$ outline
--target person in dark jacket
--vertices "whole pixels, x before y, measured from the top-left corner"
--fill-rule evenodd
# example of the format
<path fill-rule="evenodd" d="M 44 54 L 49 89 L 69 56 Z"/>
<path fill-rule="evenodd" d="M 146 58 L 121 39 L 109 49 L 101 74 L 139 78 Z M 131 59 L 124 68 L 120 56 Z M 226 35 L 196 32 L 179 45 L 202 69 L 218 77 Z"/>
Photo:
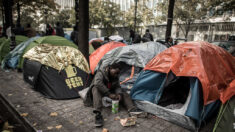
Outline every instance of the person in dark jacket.
<path fill-rule="evenodd" d="M 59 36 L 64 37 L 64 31 L 60 23 L 58 21 L 56 24 L 56 35 Z"/>
<path fill-rule="evenodd" d="M 98 127 L 103 126 L 103 118 L 101 113 L 102 109 L 102 97 L 106 96 L 112 99 L 113 100 L 118 100 L 122 103 L 123 103 L 126 108 L 127 108 L 128 112 L 138 114 L 136 113 L 140 112 L 134 105 L 130 97 L 127 93 L 123 92 L 120 86 L 119 80 L 118 76 L 119 76 L 120 69 L 118 64 L 114 64 L 110 66 L 108 66 L 102 70 L 98 70 L 90 86 L 90 90 L 92 94 L 93 100 L 93 105 L 94 109 L 93 113 L 95 113 L 96 114 L 95 119 L 95 126 Z"/>
<path fill-rule="evenodd" d="M 49 35 L 53 35 L 54 30 L 49 23 L 48 25 L 47 23 L 46 30 L 46 35 L 48 36 Z"/>
<path fill-rule="evenodd" d="M 130 32 L 130 37 L 131 41 L 133 44 L 138 43 L 142 42 L 141 41 L 141 36 L 139 34 L 132 30 L 128 31 Z"/>
<path fill-rule="evenodd" d="M 70 38 L 77 46 L 78 44 L 78 34 L 77 27 L 75 25 L 71 34 Z"/>
<path fill-rule="evenodd" d="M 36 30 L 33 28 L 32 28 L 30 23 L 26 25 L 28 26 L 25 28 L 25 33 L 27 37 L 32 38 L 30 37 L 35 37 L 36 35 Z"/>
<path fill-rule="evenodd" d="M 153 36 L 149 31 L 149 29 L 146 29 L 146 33 L 143 35 L 142 40 L 144 42 L 154 41 L 153 40 Z"/>

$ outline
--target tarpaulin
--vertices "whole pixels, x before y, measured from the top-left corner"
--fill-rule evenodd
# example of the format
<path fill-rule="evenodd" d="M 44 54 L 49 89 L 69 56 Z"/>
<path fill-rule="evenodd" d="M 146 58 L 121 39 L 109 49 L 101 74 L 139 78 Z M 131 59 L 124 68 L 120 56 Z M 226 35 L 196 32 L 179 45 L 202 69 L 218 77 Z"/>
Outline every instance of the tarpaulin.
<path fill-rule="evenodd" d="M 164 73 L 168 73 L 171 71 L 177 76 L 184 76 L 197 77 L 200 81 L 202 85 L 203 93 L 204 105 L 208 104 L 213 101 L 220 99 L 224 103 L 234 95 L 235 95 L 235 58 L 230 54 L 221 48 L 213 45 L 207 42 L 197 41 L 199 42 L 188 42 L 177 45 L 170 48 L 161 53 L 156 56 L 146 65 L 145 70 L 150 70 Z"/>
<path fill-rule="evenodd" d="M 59 71 L 63 70 L 66 67 L 73 64 L 82 70 L 87 73 L 89 72 L 89 67 L 87 62 L 85 58 L 82 53 L 78 50 L 72 47 L 66 46 L 56 46 L 48 44 L 41 44 L 33 48 L 26 53 L 25 53 L 23 57 L 26 58 L 40 62 L 40 63 L 51 67 Z"/>
<path fill-rule="evenodd" d="M 126 44 L 119 42 L 111 41 L 113 42 L 110 42 L 102 46 L 95 51 L 89 56 L 90 64 L 90 68 L 92 72 L 93 75 L 94 73 L 94 71 L 97 65 L 103 56 L 109 51 L 115 48 L 123 46 L 126 46 Z"/>

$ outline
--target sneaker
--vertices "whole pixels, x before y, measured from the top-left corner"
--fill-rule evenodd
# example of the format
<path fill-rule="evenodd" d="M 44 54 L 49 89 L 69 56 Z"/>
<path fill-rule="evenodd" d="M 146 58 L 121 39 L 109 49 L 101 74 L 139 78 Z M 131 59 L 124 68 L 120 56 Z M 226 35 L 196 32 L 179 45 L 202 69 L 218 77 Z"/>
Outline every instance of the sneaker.
<path fill-rule="evenodd" d="M 142 111 L 143 110 L 141 110 L 137 108 L 134 108 L 130 110 L 129 113 L 130 116 L 135 116 L 140 118 L 144 118 L 147 117 L 147 113 Z"/>
<path fill-rule="evenodd" d="M 102 127 L 104 122 L 103 118 L 100 112 L 97 112 L 95 118 L 95 126 L 98 127 Z"/>

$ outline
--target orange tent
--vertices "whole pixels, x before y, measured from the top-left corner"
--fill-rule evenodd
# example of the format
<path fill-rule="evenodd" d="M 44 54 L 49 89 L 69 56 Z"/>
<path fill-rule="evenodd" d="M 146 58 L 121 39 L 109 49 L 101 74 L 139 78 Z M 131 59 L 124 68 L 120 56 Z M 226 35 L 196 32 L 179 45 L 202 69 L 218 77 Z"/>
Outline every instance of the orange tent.
<path fill-rule="evenodd" d="M 206 42 L 187 42 L 182 44 L 174 46 L 157 55 L 146 65 L 145 70 L 150 70 L 164 73 L 168 73 L 171 71 L 177 76 L 186 76 L 197 77 L 200 81 L 202 85 L 203 89 L 203 93 L 204 105 L 208 104 L 213 101 L 220 99 L 224 103 L 234 95 L 235 95 L 235 58 L 230 54 L 221 48 L 213 45 Z"/>
<path fill-rule="evenodd" d="M 94 71 L 97 65 L 103 56 L 109 51 L 117 47 L 126 46 L 126 44 L 119 42 L 112 41 L 108 43 L 103 45 L 92 53 L 89 57 L 90 62 L 90 66 L 92 73 L 93 75 L 94 73 Z"/>

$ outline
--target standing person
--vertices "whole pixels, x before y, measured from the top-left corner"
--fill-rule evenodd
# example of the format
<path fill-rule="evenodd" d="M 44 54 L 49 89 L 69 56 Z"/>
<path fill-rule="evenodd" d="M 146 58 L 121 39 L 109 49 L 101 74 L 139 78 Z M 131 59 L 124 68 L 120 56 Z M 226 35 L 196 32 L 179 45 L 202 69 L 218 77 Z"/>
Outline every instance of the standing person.
<path fill-rule="evenodd" d="M 15 35 L 25 35 L 24 32 L 24 28 L 20 25 L 22 24 L 17 24 L 17 26 L 15 30 Z"/>
<path fill-rule="evenodd" d="M 31 26 L 31 24 L 27 24 L 27 27 L 25 29 L 25 35 L 30 38 L 36 36 L 36 33 L 35 28 L 34 30 Z"/>
<path fill-rule="evenodd" d="M 50 24 L 47 24 L 46 29 L 46 36 L 51 35 L 53 35 L 53 29 Z"/>
<path fill-rule="evenodd" d="M 169 48 L 169 47 L 173 46 L 173 39 L 170 35 L 169 37 L 167 37 L 165 45 Z"/>
<path fill-rule="evenodd" d="M 64 37 L 64 31 L 60 23 L 58 21 L 56 24 L 56 35 L 59 36 Z"/>
<path fill-rule="evenodd" d="M 122 92 L 122 90 L 120 86 L 119 79 L 120 66 L 118 64 L 114 64 L 109 66 L 101 70 L 98 70 L 90 86 L 86 97 L 87 97 L 85 101 L 84 100 L 85 105 L 91 105 L 92 99 L 93 96 L 93 105 L 94 109 L 93 113 L 96 115 L 95 118 L 95 126 L 98 127 L 103 126 L 103 121 L 104 123 L 103 117 L 101 113 L 103 105 L 102 104 L 102 97 L 104 97 L 106 96 L 112 99 L 113 100 L 117 100 L 124 104 L 130 114 L 137 114 L 141 113 L 134 105 L 130 97 L 126 92 Z"/>
<path fill-rule="evenodd" d="M 138 33 L 134 33 L 136 32 L 132 30 L 128 31 L 130 32 L 130 37 L 131 41 L 133 44 L 138 43 L 142 42 L 141 41 L 141 37 Z"/>
<path fill-rule="evenodd" d="M 78 44 L 78 34 L 77 27 L 75 25 L 71 34 L 70 38 L 77 46 Z"/>
<path fill-rule="evenodd" d="M 146 33 L 143 35 L 142 40 L 144 42 L 154 41 L 153 40 L 153 36 L 149 31 L 149 29 L 146 29 Z"/>
<path fill-rule="evenodd" d="M 105 35 L 104 40 L 102 44 L 103 45 L 109 42 L 110 40 L 108 36 L 106 36 Z"/>

